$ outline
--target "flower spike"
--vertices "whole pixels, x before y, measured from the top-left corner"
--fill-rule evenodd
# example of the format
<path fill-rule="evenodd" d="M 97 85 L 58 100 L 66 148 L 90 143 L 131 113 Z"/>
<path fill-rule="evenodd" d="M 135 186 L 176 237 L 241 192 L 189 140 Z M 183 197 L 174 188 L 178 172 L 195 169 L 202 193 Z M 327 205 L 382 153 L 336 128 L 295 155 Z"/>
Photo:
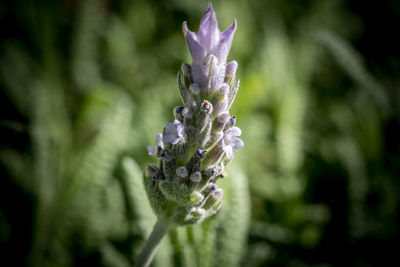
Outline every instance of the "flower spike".
<path fill-rule="evenodd" d="M 174 108 L 173 113 L 175 121 L 166 123 L 163 134 L 158 134 L 156 140 L 156 147 L 148 146 L 149 155 L 158 156 L 159 168 L 153 164 L 149 164 L 145 173 L 147 194 L 154 210 L 159 218 L 167 218 L 177 225 L 185 225 L 199 223 L 216 212 L 222 206 L 223 190 L 215 184 L 219 178 L 227 176 L 224 167 L 233 159 L 235 150 L 241 148 L 244 144 L 242 140 L 237 137 L 241 135 L 241 130 L 235 126 L 236 118 L 228 113 L 239 86 L 235 76 L 238 63 L 234 60 L 227 64 L 227 58 L 237 26 L 236 19 L 223 33 L 219 29 L 216 13 L 210 3 L 201 20 L 198 32 L 193 32 L 188 29 L 186 22 L 182 24 L 183 33 L 187 43 L 192 60 L 191 64 L 184 63 L 178 74 L 178 83 L 179 91 L 183 101 L 183 105 Z M 172 210 L 164 207 L 174 207 Z"/>

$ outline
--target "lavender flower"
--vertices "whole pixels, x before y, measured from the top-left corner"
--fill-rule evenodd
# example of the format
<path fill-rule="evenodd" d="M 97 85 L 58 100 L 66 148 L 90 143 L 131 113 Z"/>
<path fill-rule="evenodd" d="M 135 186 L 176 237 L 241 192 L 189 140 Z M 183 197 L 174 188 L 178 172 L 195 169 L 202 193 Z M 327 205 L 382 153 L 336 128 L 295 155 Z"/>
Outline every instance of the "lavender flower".
<path fill-rule="evenodd" d="M 151 155 L 156 155 L 157 151 L 157 148 L 152 146 L 147 146 L 148 154 Z"/>
<path fill-rule="evenodd" d="M 163 140 L 162 142 L 163 137 L 161 133 L 158 133 L 156 136 L 156 147 L 151 146 L 147 146 L 148 154 L 151 155 L 156 155 L 159 149 L 157 148 L 160 148 L 160 150 L 164 149 L 164 145 Z"/>
<path fill-rule="evenodd" d="M 180 121 L 176 120 L 172 123 L 167 123 L 165 129 L 166 127 L 166 133 L 168 133 L 164 136 L 163 141 L 166 143 L 176 144 L 181 140 L 184 138 L 184 126 Z"/>
<path fill-rule="evenodd" d="M 241 135 L 241 130 L 237 127 L 234 126 L 226 131 L 224 136 L 221 142 L 222 147 L 228 159 L 231 160 L 233 157 L 233 153 L 234 155 L 233 149 L 238 149 L 244 146 L 244 145 L 243 141 L 239 138 L 236 137 Z"/>
<path fill-rule="evenodd" d="M 183 225 L 197 223 L 214 214 L 222 206 L 223 189 L 219 189 L 215 184 L 219 178 L 227 176 L 224 169 L 234 155 L 234 150 L 243 147 L 243 141 L 237 137 L 242 133 L 236 125 L 236 116 L 229 115 L 229 109 L 236 95 L 240 81 L 235 79 L 235 75 L 238 65 L 236 61 L 226 62 L 236 28 L 236 19 L 225 32 L 220 32 L 214 10 L 210 3 L 200 23 L 199 31 L 193 34 L 183 22 L 183 30 L 192 58 L 192 64 L 183 63 L 182 70 L 178 74 L 178 86 L 184 105 L 174 108 L 175 122 L 166 124 L 163 135 L 157 134 L 157 147 L 148 146 L 149 154 L 158 156 L 159 167 L 153 164 L 148 166 L 145 175 L 146 190 L 155 213 L 162 218 L 168 217 L 175 224 Z"/>

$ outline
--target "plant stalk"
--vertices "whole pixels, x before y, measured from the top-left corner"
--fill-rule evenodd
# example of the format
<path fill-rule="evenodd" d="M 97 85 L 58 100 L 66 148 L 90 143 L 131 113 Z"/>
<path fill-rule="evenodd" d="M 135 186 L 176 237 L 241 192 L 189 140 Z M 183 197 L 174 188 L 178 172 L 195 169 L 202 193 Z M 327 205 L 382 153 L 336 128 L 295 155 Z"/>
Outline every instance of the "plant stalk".
<path fill-rule="evenodd" d="M 171 221 L 165 218 L 158 218 L 158 219 L 153 229 L 142 250 L 138 256 L 135 264 L 134 267 L 149 267 L 154 257 L 157 250 L 159 244 L 164 236 L 168 231 L 169 230 L 171 225 Z"/>

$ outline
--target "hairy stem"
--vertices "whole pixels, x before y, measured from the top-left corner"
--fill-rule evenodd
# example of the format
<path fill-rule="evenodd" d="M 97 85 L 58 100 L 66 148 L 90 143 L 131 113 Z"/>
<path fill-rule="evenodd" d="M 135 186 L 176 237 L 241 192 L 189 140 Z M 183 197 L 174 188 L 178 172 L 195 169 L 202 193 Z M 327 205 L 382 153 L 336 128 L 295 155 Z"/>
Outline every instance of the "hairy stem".
<path fill-rule="evenodd" d="M 152 231 L 143 248 L 138 257 L 134 266 L 137 267 L 145 267 L 150 266 L 151 262 L 154 257 L 159 244 L 161 241 L 163 237 L 168 231 L 169 230 L 171 225 L 171 221 L 165 218 L 158 218 L 158 219 Z"/>

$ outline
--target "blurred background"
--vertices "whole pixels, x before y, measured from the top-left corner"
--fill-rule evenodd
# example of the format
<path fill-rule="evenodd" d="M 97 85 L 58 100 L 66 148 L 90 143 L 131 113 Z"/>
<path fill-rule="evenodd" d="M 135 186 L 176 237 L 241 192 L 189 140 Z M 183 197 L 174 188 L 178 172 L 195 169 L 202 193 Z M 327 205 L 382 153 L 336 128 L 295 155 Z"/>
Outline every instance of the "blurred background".
<path fill-rule="evenodd" d="M 220 212 L 200 225 L 173 229 L 163 240 L 152 266 L 384 266 L 398 261 L 400 186 L 400 43 L 396 38 L 400 12 L 400 1 L 392 0 L 375 2 L 356 0 L 243 0 L 227 1 L 212 1 L 222 31 L 237 17 L 238 27 L 229 58 L 239 61 L 238 76 L 241 80 L 241 87 L 231 111 L 237 116 L 245 147 L 236 152 L 235 159 L 227 169 L 229 176 L 218 184 L 225 190 L 224 205 Z M 0 2 L 0 173 L 0 253 L 3 266 L 130 266 L 156 221 L 142 186 L 142 168 L 154 159 L 147 155 L 146 145 L 154 145 L 156 135 L 168 121 L 173 121 L 172 107 L 180 105 L 176 76 L 183 62 L 191 61 L 181 29 L 182 22 L 186 20 L 190 29 L 196 31 L 208 1 L 188 0 L 115 0 L 57 1 L 12 0 Z"/>

